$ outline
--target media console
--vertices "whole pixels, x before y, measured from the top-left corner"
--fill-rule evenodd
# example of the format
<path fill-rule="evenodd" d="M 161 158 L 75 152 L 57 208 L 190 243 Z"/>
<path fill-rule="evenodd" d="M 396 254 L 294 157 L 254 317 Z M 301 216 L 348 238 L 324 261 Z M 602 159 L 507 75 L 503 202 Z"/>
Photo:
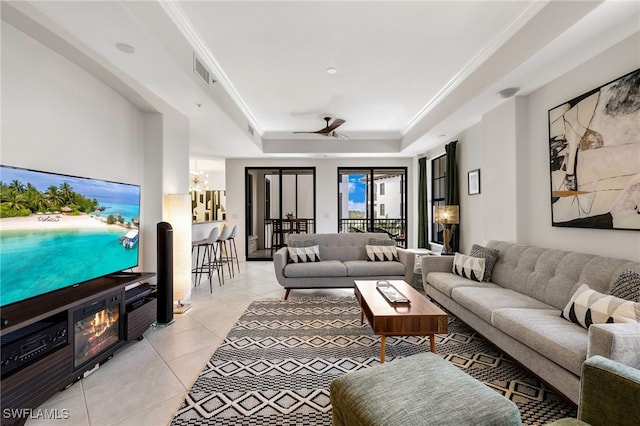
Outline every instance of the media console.
<path fill-rule="evenodd" d="M 28 409 L 36 408 L 54 394 L 78 380 L 112 357 L 114 352 L 130 342 L 140 340 L 143 334 L 156 319 L 157 305 L 152 288 L 144 281 L 154 277 L 154 273 L 121 273 L 103 277 L 7 306 L 2 309 L 1 340 L 1 396 L 3 413 L 28 413 Z M 2 415 L 2 425 L 23 424 L 27 419 Z"/>

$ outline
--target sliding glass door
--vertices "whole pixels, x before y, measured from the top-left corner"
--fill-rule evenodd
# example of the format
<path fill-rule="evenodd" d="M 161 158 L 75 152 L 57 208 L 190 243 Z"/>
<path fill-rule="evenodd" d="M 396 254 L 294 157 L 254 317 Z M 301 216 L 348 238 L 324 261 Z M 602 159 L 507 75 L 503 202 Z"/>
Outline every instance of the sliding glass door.
<path fill-rule="evenodd" d="M 406 185 L 407 167 L 394 168 L 378 167 L 374 168 L 338 168 L 338 232 L 378 232 L 387 233 L 401 248 L 406 246 L 406 233 L 407 201 Z"/>
<path fill-rule="evenodd" d="M 286 245 L 290 233 L 310 233 L 315 232 L 315 168 L 290 168 L 280 167 L 272 168 L 256 167 L 246 167 L 246 200 L 247 210 L 246 234 L 247 260 L 271 260 L 273 252 Z"/>

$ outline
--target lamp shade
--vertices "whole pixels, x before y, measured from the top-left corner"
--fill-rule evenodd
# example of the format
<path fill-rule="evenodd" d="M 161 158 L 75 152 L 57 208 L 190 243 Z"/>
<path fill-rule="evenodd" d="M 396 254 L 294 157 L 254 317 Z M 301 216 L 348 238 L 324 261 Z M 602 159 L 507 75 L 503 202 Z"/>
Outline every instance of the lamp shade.
<path fill-rule="evenodd" d="M 165 221 L 172 225 L 173 231 L 173 291 L 174 299 L 179 301 L 186 299 L 190 296 L 191 288 L 191 235 L 192 225 L 191 198 L 189 194 L 166 194 L 164 197 L 164 206 L 163 217 Z"/>
<path fill-rule="evenodd" d="M 446 205 L 444 206 L 434 206 L 434 222 L 441 224 L 459 224 L 459 205 Z"/>

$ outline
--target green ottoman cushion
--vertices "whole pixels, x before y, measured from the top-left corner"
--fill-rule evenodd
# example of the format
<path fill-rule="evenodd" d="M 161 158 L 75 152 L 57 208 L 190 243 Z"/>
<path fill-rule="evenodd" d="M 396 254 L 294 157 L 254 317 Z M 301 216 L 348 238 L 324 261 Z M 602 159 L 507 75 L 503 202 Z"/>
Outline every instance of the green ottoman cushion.
<path fill-rule="evenodd" d="M 428 352 L 399 359 L 374 367 L 349 373 L 333 380 L 330 385 L 330 394 L 334 426 L 377 425 L 393 426 L 434 425 L 450 424 L 455 425 L 521 425 L 520 412 L 515 404 L 487 386 L 471 377 L 449 362 L 432 353 Z"/>

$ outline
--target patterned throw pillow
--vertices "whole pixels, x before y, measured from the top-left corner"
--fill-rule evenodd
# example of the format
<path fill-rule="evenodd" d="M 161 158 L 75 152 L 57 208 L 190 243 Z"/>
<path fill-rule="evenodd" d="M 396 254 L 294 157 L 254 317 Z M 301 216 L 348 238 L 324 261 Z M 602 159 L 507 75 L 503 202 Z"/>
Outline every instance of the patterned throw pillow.
<path fill-rule="evenodd" d="M 485 270 L 484 275 L 482 281 L 490 281 L 492 273 L 493 268 L 498 258 L 499 254 L 499 250 L 486 247 L 474 244 L 471 249 L 470 256 L 475 257 L 484 258 L 486 261 L 485 266 Z"/>
<path fill-rule="evenodd" d="M 395 245 L 391 246 L 382 246 L 366 245 L 366 249 L 367 255 L 369 261 L 398 261 L 397 251 Z"/>
<path fill-rule="evenodd" d="M 483 278 L 486 266 L 486 260 L 483 258 L 473 257 L 465 255 L 459 253 L 455 253 L 453 268 L 453 273 L 472 280 L 480 282 Z"/>
<path fill-rule="evenodd" d="M 620 275 L 612 285 L 610 289 L 610 294 L 615 297 L 628 300 L 635 302 L 640 302 L 640 273 L 628 269 L 621 273 Z"/>
<path fill-rule="evenodd" d="M 586 284 L 581 284 L 566 306 L 561 314 L 562 317 L 582 326 L 587 329 L 591 324 L 614 323 L 618 323 L 640 321 L 640 303 L 636 303 L 598 292 L 592 289 Z"/>
<path fill-rule="evenodd" d="M 314 246 L 306 247 L 288 247 L 289 257 L 289 263 L 321 262 L 319 254 L 319 245 Z"/>

